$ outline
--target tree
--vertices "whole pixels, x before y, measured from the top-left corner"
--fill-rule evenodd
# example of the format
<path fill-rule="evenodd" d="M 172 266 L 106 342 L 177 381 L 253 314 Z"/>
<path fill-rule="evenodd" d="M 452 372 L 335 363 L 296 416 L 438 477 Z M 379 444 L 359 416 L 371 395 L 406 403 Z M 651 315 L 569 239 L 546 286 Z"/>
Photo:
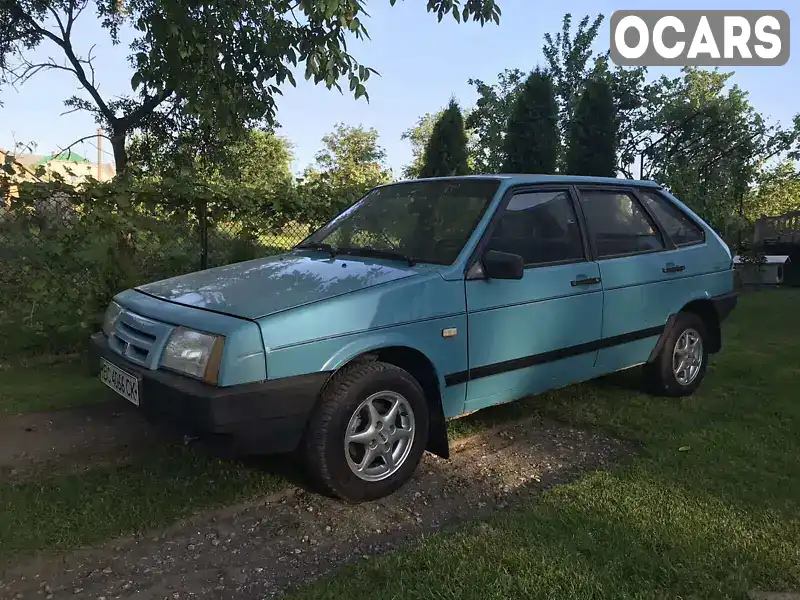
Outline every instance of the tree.
<path fill-rule="evenodd" d="M 589 67 L 593 52 L 591 47 L 599 32 L 599 29 L 604 19 L 604 15 L 597 15 L 591 23 L 588 15 L 584 16 L 579 23 L 574 36 L 571 31 L 572 15 L 568 13 L 562 18 L 562 29 L 554 37 L 549 33 L 544 34 L 545 43 L 542 49 L 552 78 L 559 107 L 559 127 L 563 140 L 569 140 L 569 130 L 574 108 L 585 82 L 593 70 Z"/>
<path fill-rule="evenodd" d="M 485 173 L 496 173 L 502 171 L 505 160 L 504 138 L 516 97 L 525 78 L 524 72 L 518 69 L 507 69 L 498 74 L 498 83 L 491 85 L 477 79 L 470 79 L 468 83 L 474 86 L 478 95 L 475 107 L 470 112 L 465 121 L 466 127 L 472 134 L 473 140 L 470 146 L 470 155 L 473 161 L 474 172 Z"/>
<path fill-rule="evenodd" d="M 365 129 L 360 126 L 354 128 L 339 123 L 332 132 L 322 138 L 323 148 L 315 155 L 315 164 L 306 170 L 299 187 L 301 217 L 311 224 L 319 224 L 326 221 L 357 200 L 373 187 L 388 182 L 392 179 L 391 171 L 385 166 L 385 150 L 378 144 L 379 134 L 375 129 Z"/>
<path fill-rule="evenodd" d="M 566 164 L 567 172 L 571 174 L 614 177 L 616 169 L 616 122 L 614 101 L 609 84 L 602 78 L 593 78 L 587 82 L 575 106 L 570 125 Z"/>
<path fill-rule="evenodd" d="M 793 161 L 787 159 L 770 168 L 764 170 L 758 174 L 755 187 L 746 194 L 744 205 L 744 216 L 750 223 L 763 216 L 777 216 L 796 211 L 800 211 L 800 175 Z"/>
<path fill-rule="evenodd" d="M 516 99 L 513 111 L 508 123 L 508 130 L 504 141 L 506 161 L 504 171 L 523 173 L 555 173 L 559 146 L 558 121 L 558 107 L 556 103 L 552 81 L 547 73 L 538 69 L 528 77 Z"/>
<path fill-rule="evenodd" d="M 306 79 L 340 89 L 343 78 L 356 98 L 368 95 L 364 85 L 374 70 L 359 63 L 347 50 L 347 38 L 366 39 L 368 35 L 362 20 L 366 14 L 364 4 L 358 0 L 231 0 L 188 5 L 181 0 L 6 0 L 0 4 L 0 84 L 21 85 L 36 73 L 57 70 L 71 73 L 87 96 L 70 98 L 65 102 L 70 109 L 90 111 L 109 133 L 118 174 L 124 173 L 128 165 L 126 143 L 129 134 L 146 126 L 155 112 L 182 111 L 224 131 L 248 126 L 264 118 L 269 125 L 275 118 L 275 98 L 284 82 L 295 83 L 294 68 L 304 64 Z M 119 43 L 121 30 L 133 30 L 134 34 L 129 61 L 133 69 L 130 95 L 112 99 L 102 95 L 96 81 L 92 51 L 80 56 L 73 39 L 75 22 L 91 4 L 102 27 L 106 29 L 113 43 Z M 499 22 L 500 10 L 493 0 L 467 0 L 462 7 L 458 0 L 429 0 L 426 8 L 440 19 L 450 13 L 458 21 Z M 30 58 L 31 52 L 44 42 L 57 54 L 41 62 Z"/>
<path fill-rule="evenodd" d="M 685 67 L 682 78 L 673 79 L 663 78 L 659 81 L 662 107 L 653 117 L 649 144 L 643 152 L 642 165 L 645 177 L 655 179 L 666 186 L 728 239 L 729 243 L 737 243 L 747 225 L 747 200 L 752 185 L 758 181 L 759 173 L 768 161 L 792 151 L 800 131 L 800 119 L 796 117 L 793 127 L 784 129 L 767 123 L 765 118 L 752 107 L 745 91 L 735 85 L 729 87 L 728 83 L 733 74 Z"/>
<path fill-rule="evenodd" d="M 455 99 L 451 99 L 449 103 L 434 126 L 430 139 L 425 149 L 423 165 L 419 177 L 424 178 L 463 175 L 469 173 L 467 142 L 467 137 L 464 127 L 464 122 L 461 111 Z"/>
<path fill-rule="evenodd" d="M 234 143 L 227 149 L 224 163 L 215 165 L 216 168 L 212 174 L 215 179 L 228 182 L 234 185 L 248 186 L 264 190 L 274 190 L 283 188 L 294 180 L 291 170 L 292 150 L 289 141 L 271 131 L 252 129 L 245 138 Z"/>
<path fill-rule="evenodd" d="M 562 151 L 559 162 L 561 168 L 566 168 L 570 126 L 577 101 L 587 81 L 600 77 L 605 79 L 611 89 L 614 100 L 617 135 L 617 169 L 629 177 L 633 177 L 631 165 L 640 148 L 640 144 L 647 137 L 642 133 L 647 130 L 650 116 L 657 108 L 657 84 L 647 84 L 645 67 L 628 68 L 618 67 L 613 69 L 609 67 L 608 52 L 596 56 L 592 49 L 604 19 L 601 13 L 592 20 L 587 14 L 580 20 L 573 34 L 572 29 L 572 15 L 568 13 L 563 18 L 561 31 L 554 35 L 545 34 L 545 44 L 542 49 L 549 72 L 553 78 L 559 110 L 559 129 L 562 141 Z"/>
<path fill-rule="evenodd" d="M 600 14 L 592 20 L 588 15 L 582 18 L 574 32 L 572 15 L 566 14 L 563 19 L 561 31 L 555 34 L 546 34 L 543 51 L 546 61 L 546 68 L 552 79 L 559 109 L 558 127 L 561 141 L 558 162 L 558 170 L 564 170 L 569 128 L 574 105 L 589 77 L 603 77 L 608 81 L 613 93 L 616 109 L 618 136 L 618 169 L 630 177 L 634 176 L 630 166 L 647 136 L 641 133 L 647 129 L 649 116 L 654 110 L 651 103 L 658 100 L 656 86 L 645 82 L 646 69 L 642 67 L 632 68 L 609 68 L 608 53 L 596 56 L 592 49 L 604 17 Z M 498 75 L 498 83 L 490 85 L 480 80 L 470 79 L 469 83 L 475 86 L 478 98 L 475 108 L 466 119 L 468 130 L 474 133 L 475 141 L 470 147 L 476 171 L 495 172 L 501 169 L 505 161 L 503 141 L 514 103 L 525 78 L 524 72 L 518 69 L 506 69 Z"/>
<path fill-rule="evenodd" d="M 404 167 L 402 174 L 403 178 L 408 179 L 413 179 L 418 177 L 423 167 L 425 149 L 430 139 L 437 121 L 441 118 L 443 111 L 435 113 L 427 113 L 419 118 L 414 126 L 401 134 L 401 139 L 410 141 L 412 148 L 412 163 Z"/>

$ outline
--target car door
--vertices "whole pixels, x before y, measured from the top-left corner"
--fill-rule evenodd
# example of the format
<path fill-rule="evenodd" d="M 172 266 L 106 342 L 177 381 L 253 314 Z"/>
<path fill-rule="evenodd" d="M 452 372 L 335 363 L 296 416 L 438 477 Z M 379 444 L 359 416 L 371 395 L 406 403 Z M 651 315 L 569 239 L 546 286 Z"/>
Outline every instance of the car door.
<path fill-rule="evenodd" d="M 675 247 L 640 201 L 634 188 L 621 187 L 579 186 L 580 204 L 588 230 L 594 256 L 598 263 L 604 291 L 602 326 L 602 347 L 599 351 L 596 366 L 598 374 L 611 372 L 646 362 L 671 313 L 675 311 L 681 295 L 672 286 L 672 280 L 678 267 L 674 253 Z"/>
<path fill-rule="evenodd" d="M 484 279 L 474 274 L 480 271 L 478 262 L 469 272 L 465 283 L 467 301 L 469 364 L 466 411 L 508 401 L 580 380 L 591 378 L 601 333 L 602 311 L 602 290 L 598 265 L 589 259 L 574 195 L 569 186 L 516 188 L 508 193 L 479 246 L 478 255 L 490 249 L 521 255 L 526 266 L 521 280 Z"/>

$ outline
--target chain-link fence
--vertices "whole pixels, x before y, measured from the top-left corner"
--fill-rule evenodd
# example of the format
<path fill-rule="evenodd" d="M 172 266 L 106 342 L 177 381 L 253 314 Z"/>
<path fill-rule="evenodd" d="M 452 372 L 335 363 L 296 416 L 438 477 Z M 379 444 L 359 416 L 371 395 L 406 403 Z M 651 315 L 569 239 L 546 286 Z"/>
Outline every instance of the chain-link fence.
<path fill-rule="evenodd" d="M 190 189 L 177 198 L 169 190 L 149 189 L 132 193 L 129 187 L 108 185 L 87 190 L 39 182 L 26 186 L 8 185 L 8 179 L 0 188 L 0 360 L 32 354 L 82 351 L 89 333 L 99 328 L 105 307 L 116 292 L 144 283 L 202 269 L 285 252 L 309 234 L 310 227 L 291 215 L 261 214 L 251 207 L 237 209 L 238 197 L 225 203 L 216 195 L 195 200 Z"/>

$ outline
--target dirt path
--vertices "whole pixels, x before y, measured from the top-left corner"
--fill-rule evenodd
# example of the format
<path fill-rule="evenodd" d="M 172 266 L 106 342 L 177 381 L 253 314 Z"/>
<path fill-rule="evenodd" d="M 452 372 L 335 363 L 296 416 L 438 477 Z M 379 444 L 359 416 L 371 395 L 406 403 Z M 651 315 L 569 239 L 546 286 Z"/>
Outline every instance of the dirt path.
<path fill-rule="evenodd" d="M 45 469 L 55 468 L 60 471 L 77 470 L 122 460 L 139 449 L 151 447 L 156 437 L 164 434 L 149 424 L 131 407 L 122 402 L 111 400 L 107 402 L 66 410 L 6 417 L 0 418 L 0 482 L 24 478 Z"/>
<path fill-rule="evenodd" d="M 267 598 L 361 557 L 387 551 L 444 525 L 485 515 L 589 469 L 598 468 L 632 451 L 625 443 L 591 432 L 577 430 L 538 417 L 489 431 L 457 443 L 450 462 L 426 455 L 414 479 L 394 496 L 369 504 L 349 505 L 293 487 L 278 495 L 253 504 L 203 514 L 167 530 L 122 540 L 62 558 L 38 558 L 12 568 L 0 577 L 0 598 L 165 598 L 176 600 L 183 598 Z"/>

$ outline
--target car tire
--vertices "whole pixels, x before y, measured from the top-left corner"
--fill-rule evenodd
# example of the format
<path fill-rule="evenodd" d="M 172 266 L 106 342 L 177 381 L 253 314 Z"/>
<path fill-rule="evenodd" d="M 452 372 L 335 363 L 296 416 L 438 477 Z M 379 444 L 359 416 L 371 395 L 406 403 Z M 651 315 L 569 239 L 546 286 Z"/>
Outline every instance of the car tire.
<path fill-rule="evenodd" d="M 324 492 L 350 502 L 360 502 L 378 499 L 396 491 L 412 476 L 425 450 L 430 425 L 428 405 L 422 388 L 416 379 L 403 369 L 378 361 L 356 363 L 337 372 L 324 387 L 305 434 L 303 447 L 309 475 Z"/>
<path fill-rule="evenodd" d="M 690 395 L 698 388 L 705 376 L 708 364 L 708 338 L 706 326 L 702 318 L 694 313 L 682 312 L 678 316 L 669 332 L 659 353 L 654 361 L 645 366 L 645 375 L 648 389 L 655 394 L 672 397 L 680 397 Z"/>

